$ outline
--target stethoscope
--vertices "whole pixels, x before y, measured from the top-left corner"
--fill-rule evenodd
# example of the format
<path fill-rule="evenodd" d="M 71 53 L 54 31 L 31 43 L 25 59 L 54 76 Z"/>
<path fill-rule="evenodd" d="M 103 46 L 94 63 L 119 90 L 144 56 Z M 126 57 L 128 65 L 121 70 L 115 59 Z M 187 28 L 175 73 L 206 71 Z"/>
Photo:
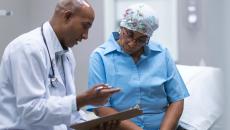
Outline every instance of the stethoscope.
<path fill-rule="evenodd" d="M 51 57 L 49 49 L 47 43 L 45 36 L 44 37 L 43 24 L 41 27 L 41 32 L 43 40 L 47 50 L 49 56 L 51 67 L 52 72 L 53 73 L 49 74 L 50 82 L 51 86 L 54 87 L 56 86 L 54 85 L 57 81 L 57 78 L 56 78 L 54 69 Z"/>

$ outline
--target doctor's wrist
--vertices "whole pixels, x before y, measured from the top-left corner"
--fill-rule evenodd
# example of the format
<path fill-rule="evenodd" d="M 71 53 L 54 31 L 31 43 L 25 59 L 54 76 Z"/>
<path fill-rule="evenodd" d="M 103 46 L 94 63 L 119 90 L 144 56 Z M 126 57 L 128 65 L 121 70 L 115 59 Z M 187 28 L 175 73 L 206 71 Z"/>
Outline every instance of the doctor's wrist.
<path fill-rule="evenodd" d="M 82 94 L 81 94 L 77 96 L 76 97 L 77 111 L 81 110 L 79 109 L 87 105 L 89 105 L 89 102 L 86 94 L 84 93 Z"/>

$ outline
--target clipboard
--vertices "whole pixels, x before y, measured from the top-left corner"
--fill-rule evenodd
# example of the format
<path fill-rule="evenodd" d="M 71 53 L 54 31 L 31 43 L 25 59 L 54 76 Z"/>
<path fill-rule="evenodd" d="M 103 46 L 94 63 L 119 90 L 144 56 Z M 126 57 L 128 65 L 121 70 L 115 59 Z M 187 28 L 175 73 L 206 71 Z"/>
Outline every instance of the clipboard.
<path fill-rule="evenodd" d="M 121 112 L 106 116 L 97 118 L 97 119 L 90 120 L 85 122 L 79 123 L 74 124 L 69 127 L 76 130 L 88 130 L 98 126 L 99 124 L 114 120 L 118 120 L 120 121 L 132 118 L 139 115 L 143 114 L 143 111 L 138 108 L 133 108 L 135 109 L 132 109 Z"/>

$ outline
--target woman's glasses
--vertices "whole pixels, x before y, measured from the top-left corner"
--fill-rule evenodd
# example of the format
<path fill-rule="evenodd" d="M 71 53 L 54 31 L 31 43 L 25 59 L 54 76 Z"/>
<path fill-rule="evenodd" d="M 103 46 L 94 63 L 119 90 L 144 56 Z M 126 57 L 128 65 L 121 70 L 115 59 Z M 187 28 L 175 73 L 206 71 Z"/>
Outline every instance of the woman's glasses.
<path fill-rule="evenodd" d="M 145 35 L 140 36 L 136 36 L 134 31 L 123 28 L 125 31 L 124 30 L 126 38 L 130 39 L 139 45 L 144 45 L 148 43 L 150 38 L 151 37 L 149 37 Z"/>

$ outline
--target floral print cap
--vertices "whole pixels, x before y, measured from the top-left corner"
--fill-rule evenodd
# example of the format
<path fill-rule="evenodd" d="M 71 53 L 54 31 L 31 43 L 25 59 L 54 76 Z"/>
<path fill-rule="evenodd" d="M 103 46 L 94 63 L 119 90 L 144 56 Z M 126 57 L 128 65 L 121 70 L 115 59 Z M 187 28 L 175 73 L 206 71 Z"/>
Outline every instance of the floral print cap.
<path fill-rule="evenodd" d="M 124 27 L 130 30 L 139 32 L 148 36 L 151 37 L 154 31 L 158 28 L 159 24 L 158 23 L 158 19 L 156 16 L 154 11 L 147 5 L 142 3 L 140 4 L 136 4 L 131 6 L 127 8 L 124 14 L 122 20 L 121 18 L 120 26 L 123 27 Z"/>

